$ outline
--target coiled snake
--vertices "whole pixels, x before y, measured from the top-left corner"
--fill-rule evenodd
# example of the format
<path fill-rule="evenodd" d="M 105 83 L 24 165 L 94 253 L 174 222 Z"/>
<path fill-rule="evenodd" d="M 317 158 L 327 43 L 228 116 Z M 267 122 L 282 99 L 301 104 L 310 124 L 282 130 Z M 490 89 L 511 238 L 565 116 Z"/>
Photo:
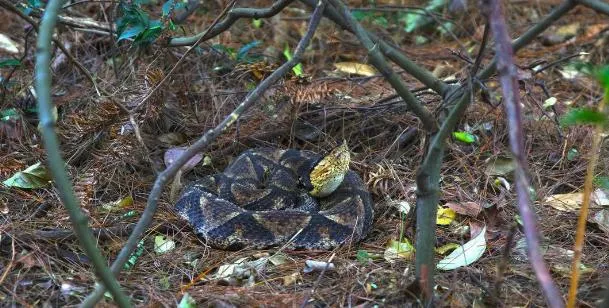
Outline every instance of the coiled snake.
<path fill-rule="evenodd" d="M 268 148 L 247 150 L 240 155 L 221 173 L 205 177 L 191 185 L 184 190 L 175 207 L 177 213 L 191 225 L 196 233 L 205 239 L 210 246 L 222 249 L 261 248 L 282 245 L 295 249 L 330 249 L 348 242 L 361 240 L 370 229 L 373 217 L 373 206 L 371 198 L 361 178 L 353 171 L 349 170 L 350 155 L 346 142 L 323 157 L 313 152 L 290 149 L 285 150 Z"/>

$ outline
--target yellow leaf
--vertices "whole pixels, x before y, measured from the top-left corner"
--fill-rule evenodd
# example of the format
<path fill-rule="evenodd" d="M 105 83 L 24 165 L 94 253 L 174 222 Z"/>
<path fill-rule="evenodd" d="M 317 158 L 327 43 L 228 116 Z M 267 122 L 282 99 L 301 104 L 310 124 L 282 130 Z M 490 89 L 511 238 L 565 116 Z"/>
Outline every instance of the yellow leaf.
<path fill-rule="evenodd" d="M 122 199 L 117 201 L 116 204 L 119 208 L 129 207 L 129 206 L 133 205 L 134 201 L 132 196 L 130 195 L 128 195 L 128 196 Z"/>
<path fill-rule="evenodd" d="M 440 206 L 438 206 L 437 219 L 436 223 L 439 225 L 449 225 L 456 217 L 456 212 L 453 210 L 449 208 L 444 208 Z"/>
<path fill-rule="evenodd" d="M 581 206 L 583 199 L 583 193 L 568 193 L 566 194 L 558 194 L 547 197 L 544 201 L 544 203 L 560 211 L 573 212 L 577 211 Z"/>
<path fill-rule="evenodd" d="M 384 259 L 390 263 L 394 263 L 396 260 L 400 259 L 411 260 L 414 254 L 415 249 L 406 238 L 401 241 L 391 240 L 384 253 Z"/>
<path fill-rule="evenodd" d="M 339 71 L 350 74 L 354 74 L 364 76 L 371 77 L 369 76 L 374 76 L 378 73 L 375 68 L 369 65 L 355 62 L 339 62 L 334 64 L 334 65 Z"/>
<path fill-rule="evenodd" d="M 113 202 L 109 202 L 102 205 L 102 209 L 106 211 L 113 211 L 129 207 L 133 205 L 134 201 L 132 195 L 125 196 L 126 197 Z"/>
<path fill-rule="evenodd" d="M 447 253 L 447 252 L 455 249 L 459 247 L 460 247 L 460 245 L 456 243 L 449 243 L 442 246 L 435 248 L 436 253 L 443 255 Z"/>

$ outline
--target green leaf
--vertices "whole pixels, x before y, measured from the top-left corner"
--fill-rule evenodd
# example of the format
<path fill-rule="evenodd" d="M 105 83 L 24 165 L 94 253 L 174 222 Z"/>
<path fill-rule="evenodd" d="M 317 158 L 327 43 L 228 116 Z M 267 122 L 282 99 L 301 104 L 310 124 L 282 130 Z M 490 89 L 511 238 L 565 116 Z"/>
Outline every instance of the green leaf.
<path fill-rule="evenodd" d="M 567 153 L 567 160 L 572 161 L 579 156 L 578 150 L 575 148 L 570 148 L 568 152 Z"/>
<path fill-rule="evenodd" d="M 373 20 L 373 24 L 380 26 L 384 28 L 387 28 L 389 25 L 389 21 L 383 16 L 376 16 Z"/>
<path fill-rule="evenodd" d="M 352 16 L 358 21 L 362 21 L 366 19 L 368 19 L 374 16 L 374 12 L 372 11 L 365 11 L 359 10 L 355 10 L 352 12 Z"/>
<path fill-rule="evenodd" d="M 303 76 L 303 68 L 301 63 L 299 63 L 293 68 L 292 69 L 295 75 L 299 77 Z"/>
<path fill-rule="evenodd" d="M 134 44 L 141 45 L 148 45 L 158 38 L 164 29 L 163 23 L 159 20 L 150 20 L 149 16 L 140 6 L 137 1 L 132 3 L 121 2 L 119 5 L 120 11 L 122 15 L 117 21 L 117 31 L 119 34 L 118 40 L 128 39 L 133 38 Z M 171 8 L 171 6 L 165 7 L 163 9 Z"/>
<path fill-rule="evenodd" d="M 114 202 L 110 202 L 102 204 L 101 209 L 102 209 L 109 212 L 118 210 L 126 208 L 132 206 L 134 202 L 133 197 L 130 195 L 127 196 Z"/>
<path fill-rule="evenodd" d="M 0 68 L 7 67 L 17 67 L 22 65 L 20 61 L 17 59 L 8 59 L 0 61 Z"/>
<path fill-rule="evenodd" d="M 401 241 L 391 240 L 389 244 L 386 248 L 384 252 L 384 258 L 387 262 L 392 263 L 400 259 L 409 260 L 413 258 L 415 250 L 414 246 L 406 238 Z"/>
<path fill-rule="evenodd" d="M 572 109 L 560 119 L 561 126 L 586 125 L 594 125 L 607 126 L 607 116 L 599 111 L 589 108 L 576 108 Z"/>
<path fill-rule="evenodd" d="M 151 43 L 159 37 L 162 32 L 162 28 L 160 27 L 155 26 L 147 29 L 137 38 L 136 39 L 136 43 L 144 44 L 148 44 Z"/>
<path fill-rule="evenodd" d="M 372 259 L 369 253 L 365 250 L 358 250 L 356 255 L 356 259 L 360 262 L 365 264 L 366 263 Z"/>
<path fill-rule="evenodd" d="M 459 141 L 469 144 L 474 143 L 476 140 L 476 136 L 470 133 L 462 131 L 457 131 L 459 132 L 453 132 L 453 137 Z"/>
<path fill-rule="evenodd" d="M 426 44 L 429 40 L 424 36 L 419 35 L 415 36 L 415 44 L 417 45 L 421 45 Z"/>
<path fill-rule="evenodd" d="M 596 72 L 596 77 L 599 82 L 603 88 L 607 91 L 609 90 L 609 65 L 605 65 L 605 66 L 599 68 Z M 604 94 L 607 95 L 609 94 Z"/>
<path fill-rule="evenodd" d="M 185 293 L 180 301 L 178 305 L 178 308 L 194 308 L 196 307 L 196 303 L 195 299 L 190 296 L 189 293 Z"/>
<path fill-rule="evenodd" d="M 285 44 L 285 47 L 283 51 L 283 54 L 288 61 L 292 59 L 293 57 L 291 50 L 288 44 Z"/>
<path fill-rule="evenodd" d="M 174 5 L 175 1 L 173 0 L 169 0 L 165 2 L 162 7 L 162 15 L 164 16 L 168 16 L 171 10 Z"/>
<path fill-rule="evenodd" d="M 412 32 L 418 29 L 425 27 L 434 23 L 436 21 L 431 17 L 426 14 L 426 11 L 432 13 L 436 12 L 443 8 L 447 0 L 431 0 L 424 10 L 420 10 L 414 13 L 408 13 L 400 17 L 399 20 L 405 23 L 404 31 L 408 33 Z"/>
<path fill-rule="evenodd" d="M 145 29 L 149 23 L 149 19 L 148 14 L 144 11 L 136 4 L 125 4 L 125 2 L 121 2 L 119 5 L 120 12 L 122 15 L 117 21 L 117 32 L 120 33 L 124 32 L 129 27 L 139 26 Z"/>
<path fill-rule="evenodd" d="M 134 217 L 137 213 L 136 211 L 132 210 L 126 213 L 122 215 L 121 214 L 121 219 L 126 219 L 132 217 Z"/>
<path fill-rule="evenodd" d="M 302 65 L 303 64 L 299 63 L 291 69 L 296 76 L 302 76 L 303 74 L 303 70 Z M 288 61 L 292 59 L 294 57 L 293 56 L 290 49 L 288 45 L 286 43 L 283 53 L 284 57 L 285 56 Z"/>
<path fill-rule="evenodd" d="M 1 110 L 0 111 L 0 120 L 6 122 L 13 120 L 14 121 L 18 120 L 21 116 L 19 112 L 16 108 L 9 108 Z"/>
<path fill-rule="evenodd" d="M 444 22 L 441 26 L 437 26 L 437 30 L 443 35 L 445 35 L 449 34 L 450 31 L 454 31 L 455 25 L 453 22 Z"/>
<path fill-rule="evenodd" d="M 594 179 L 594 184 L 598 187 L 609 190 L 609 177 L 605 176 L 599 176 Z"/>
<path fill-rule="evenodd" d="M 426 25 L 427 25 L 433 21 L 430 17 L 426 17 L 424 13 L 409 13 L 400 19 L 405 23 L 404 30 L 404 31 L 408 33 L 412 32 L 417 29 Z"/>
<path fill-rule="evenodd" d="M 256 41 L 258 40 L 251 42 L 241 47 L 238 51 L 236 56 L 236 60 L 239 61 L 244 60 L 250 50 L 256 47 L 261 44 L 261 41 Z"/>
<path fill-rule="evenodd" d="M 546 99 L 543 104 L 543 108 L 545 109 L 549 107 L 554 106 L 557 102 L 557 98 L 555 97 L 551 97 L 547 99 Z"/>
<path fill-rule="evenodd" d="M 261 28 L 262 24 L 263 24 L 263 20 L 261 19 L 253 19 L 252 21 L 253 27 L 257 29 Z"/>
<path fill-rule="evenodd" d="M 155 235 L 154 244 L 154 249 L 157 254 L 163 254 L 168 252 L 174 249 L 176 245 L 174 241 L 167 237 L 160 235 L 156 236 Z"/>
<path fill-rule="evenodd" d="M 15 187 L 27 189 L 31 189 L 40 188 L 45 186 L 49 184 L 50 180 L 46 167 L 39 162 L 33 165 L 22 171 L 16 173 L 10 178 L 4 181 L 3 184 L 9 187 Z"/>
<path fill-rule="evenodd" d="M 460 245 L 456 243 L 448 243 L 446 244 L 435 248 L 434 251 L 438 254 L 443 255 L 460 247 Z"/>
<path fill-rule="evenodd" d="M 169 281 L 169 277 L 168 276 L 164 276 L 159 279 L 159 286 L 161 290 L 168 290 L 170 287 L 171 286 Z"/>
<path fill-rule="evenodd" d="M 136 25 L 136 26 L 129 28 L 123 32 L 121 34 L 118 39 L 118 41 L 135 37 L 140 34 L 147 29 L 142 25 Z"/>
<path fill-rule="evenodd" d="M 126 271 L 132 268 L 135 264 L 144 251 L 144 241 L 143 239 L 139 241 L 135 250 L 131 255 L 123 267 Z"/>
<path fill-rule="evenodd" d="M 41 0 L 29 0 L 27 1 L 30 6 L 34 8 L 42 8 L 43 6 L 43 4 Z"/>
<path fill-rule="evenodd" d="M 222 52 L 228 55 L 230 58 L 235 59 L 236 59 L 236 53 L 234 49 L 235 48 L 228 47 L 221 44 L 216 44 L 212 45 L 212 48 L 220 52 Z"/>

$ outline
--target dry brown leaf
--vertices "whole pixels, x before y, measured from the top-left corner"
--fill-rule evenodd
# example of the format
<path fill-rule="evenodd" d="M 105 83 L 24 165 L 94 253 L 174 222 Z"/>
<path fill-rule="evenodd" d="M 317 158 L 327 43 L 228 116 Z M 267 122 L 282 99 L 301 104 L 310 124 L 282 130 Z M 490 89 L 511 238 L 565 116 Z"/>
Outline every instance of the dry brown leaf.
<path fill-rule="evenodd" d="M 565 194 L 558 194 L 550 196 L 544 199 L 544 203 L 556 209 L 561 211 L 572 212 L 577 211 L 581 206 L 583 202 L 583 193 L 569 193 Z M 604 191 L 597 189 L 592 194 L 591 205 L 595 206 L 602 205 L 607 205 L 609 201 Z"/>
<path fill-rule="evenodd" d="M 470 237 L 473 238 L 480 234 L 485 227 L 486 226 L 482 223 L 475 221 L 470 221 L 469 226 L 470 233 Z"/>
<path fill-rule="evenodd" d="M 479 215 L 482 210 L 482 206 L 478 203 L 474 202 L 463 202 L 459 203 L 455 202 L 449 202 L 445 204 L 445 206 L 450 208 L 459 214 L 468 216 L 473 217 L 477 217 L 477 215 Z"/>
<path fill-rule="evenodd" d="M 33 252 L 28 252 L 24 250 L 20 254 L 20 255 L 17 260 L 17 263 L 22 265 L 24 269 L 29 269 L 34 267 L 39 266 L 39 264 L 35 257 Z"/>
<path fill-rule="evenodd" d="M 283 286 L 289 286 L 295 284 L 298 280 L 300 276 L 301 275 L 297 272 L 296 272 L 286 276 L 283 276 Z"/>

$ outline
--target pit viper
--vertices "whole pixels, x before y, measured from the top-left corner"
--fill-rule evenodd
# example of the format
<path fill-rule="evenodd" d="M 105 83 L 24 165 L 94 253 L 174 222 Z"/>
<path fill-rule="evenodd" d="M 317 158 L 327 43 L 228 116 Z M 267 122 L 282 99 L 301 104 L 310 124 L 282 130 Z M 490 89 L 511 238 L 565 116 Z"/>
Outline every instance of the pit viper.
<path fill-rule="evenodd" d="M 249 149 L 242 153 L 220 173 L 206 176 L 185 188 L 175 206 L 176 213 L 191 225 L 195 232 L 211 246 L 219 249 L 234 250 L 245 248 L 263 249 L 273 246 L 283 246 L 294 249 L 331 249 L 349 242 L 358 241 L 365 237 L 371 227 L 373 218 L 373 203 L 365 184 L 357 173 L 349 169 L 350 155 L 348 145 L 344 142 L 324 156 L 310 151 L 291 149 L 267 148 Z"/>

